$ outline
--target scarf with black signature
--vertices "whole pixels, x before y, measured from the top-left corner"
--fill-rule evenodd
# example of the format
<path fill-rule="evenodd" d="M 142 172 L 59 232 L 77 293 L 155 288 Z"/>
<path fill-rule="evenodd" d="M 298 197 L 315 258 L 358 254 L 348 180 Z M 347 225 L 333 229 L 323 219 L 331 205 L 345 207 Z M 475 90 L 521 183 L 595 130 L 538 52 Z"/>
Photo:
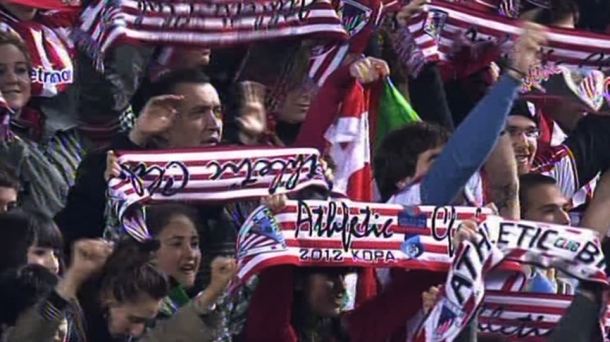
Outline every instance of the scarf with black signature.
<path fill-rule="evenodd" d="M 557 300 L 565 300 L 565 296 L 556 296 L 555 301 L 548 301 L 543 307 L 558 305 L 552 310 L 547 311 L 547 317 L 537 316 L 524 328 L 519 321 L 524 311 L 532 317 L 542 309 L 535 309 L 536 302 L 527 302 L 517 297 L 515 293 L 494 293 L 494 300 L 489 300 L 486 296 L 485 277 L 504 260 L 512 260 L 520 262 L 537 264 L 542 267 L 554 267 L 578 279 L 608 284 L 604 270 L 605 262 L 598 237 L 595 231 L 534 222 L 505 220 L 499 217 L 491 216 L 479 226 L 478 233 L 473 241 L 466 240 L 462 242 L 454 259 L 445 284 L 435 305 L 424 320 L 415 341 L 438 342 L 453 341 L 466 326 L 481 304 L 485 302 L 480 327 L 483 332 L 499 332 L 521 341 L 526 337 L 543 337 L 533 335 L 532 330 L 546 332 L 554 326 L 567 306 L 565 302 L 557 305 Z"/>
<path fill-rule="evenodd" d="M 223 202 L 240 199 L 257 199 L 268 195 L 295 192 L 313 186 L 328 189 L 329 185 L 324 175 L 323 167 L 319 162 L 318 150 L 306 148 L 271 148 L 263 147 L 255 148 L 222 147 L 218 148 L 207 148 L 160 150 L 129 152 L 117 152 L 121 173 L 119 177 L 111 179 L 108 183 L 111 214 L 117 217 L 128 234 L 141 241 L 149 238 L 144 222 L 143 204 L 173 201 L 188 202 Z"/>
<path fill-rule="evenodd" d="M 78 45 L 96 61 L 98 68 L 103 69 L 103 56 L 112 46 L 120 43 L 213 48 L 255 43 L 260 41 L 294 37 L 303 37 L 317 38 L 333 41 L 347 39 L 347 34 L 336 12 L 329 1 L 321 0 L 280 0 L 260 1 L 247 3 L 236 1 L 219 3 L 215 1 L 186 1 L 177 3 L 164 1 L 123 0 L 105 1 L 101 0 L 93 3 L 83 12 L 80 27 L 74 31 L 74 37 Z"/>

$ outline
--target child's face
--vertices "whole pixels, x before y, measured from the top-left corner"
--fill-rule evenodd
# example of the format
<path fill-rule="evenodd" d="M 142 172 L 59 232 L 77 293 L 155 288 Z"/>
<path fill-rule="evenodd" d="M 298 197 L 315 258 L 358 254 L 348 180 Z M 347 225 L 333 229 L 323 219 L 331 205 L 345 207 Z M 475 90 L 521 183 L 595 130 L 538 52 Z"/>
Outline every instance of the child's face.
<path fill-rule="evenodd" d="M 40 265 L 46 268 L 50 271 L 55 274 L 59 274 L 59 260 L 57 251 L 51 248 L 43 247 L 33 246 L 28 249 L 28 256 L 27 254 L 29 264 L 35 264 Z"/>

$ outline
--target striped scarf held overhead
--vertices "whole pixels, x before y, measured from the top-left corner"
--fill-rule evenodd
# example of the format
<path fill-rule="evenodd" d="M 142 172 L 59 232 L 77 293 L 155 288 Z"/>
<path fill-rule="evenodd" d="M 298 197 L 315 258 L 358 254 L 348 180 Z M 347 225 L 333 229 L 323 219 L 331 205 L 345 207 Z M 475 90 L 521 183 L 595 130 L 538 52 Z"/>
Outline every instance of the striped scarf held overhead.
<path fill-rule="evenodd" d="M 453 341 L 465 327 L 479 307 L 485 301 L 485 276 L 505 259 L 534 264 L 544 267 L 554 267 L 580 280 L 597 282 L 608 285 L 604 270 L 605 260 L 597 233 L 590 230 L 523 221 L 509 221 L 493 215 L 480 225 L 475 241 L 464 240 L 459 247 L 436 305 L 431 309 L 422 325 L 418 341 L 435 342 Z M 483 315 L 483 330 L 498 329 L 505 319 L 523 310 L 524 302 L 516 300 L 513 295 L 505 296 L 501 292 L 495 299 L 491 312 L 487 309 Z M 565 296 L 559 296 L 546 305 L 556 306 L 554 310 L 548 310 L 546 319 L 532 320 L 527 328 L 546 332 L 557 322 L 566 306 Z M 532 315 L 538 311 L 531 302 L 525 310 L 533 310 Z M 508 310 L 508 315 L 503 311 L 498 313 L 498 304 L 506 306 L 501 310 Z M 526 334 L 522 329 L 515 329 L 522 335 Z"/>
<path fill-rule="evenodd" d="M 272 194 L 291 193 L 313 186 L 329 189 L 322 166 L 319 162 L 319 154 L 315 149 L 265 148 L 201 148 L 195 149 L 127 152 L 117 152 L 120 166 L 122 170 L 120 177 L 109 180 L 109 205 L 127 233 L 139 240 L 147 239 L 148 235 L 141 207 L 144 203 L 159 203 L 171 201 L 209 203 L 258 198 Z"/>
<path fill-rule="evenodd" d="M 408 26 L 408 31 L 412 34 L 416 49 L 408 49 L 410 53 L 402 57 L 409 69 L 416 69 L 422 62 L 439 61 L 452 62 L 456 51 L 467 45 L 471 51 L 479 52 L 487 57 L 491 52 L 500 55 L 507 55 L 511 50 L 516 37 L 521 31 L 519 21 L 497 14 L 491 14 L 471 9 L 461 5 L 441 0 L 433 0 L 423 13 L 412 18 Z M 610 47 L 610 36 L 593 33 L 587 31 L 556 28 L 548 28 L 548 43 L 542 50 L 543 60 L 547 62 L 547 66 L 560 65 L 580 70 L 607 68 L 607 59 L 606 54 Z M 538 68 L 533 68 L 528 78 L 537 79 L 542 71 Z M 481 62 L 481 56 L 470 56 L 470 63 L 476 63 Z M 541 68 L 546 68 L 544 63 Z"/>
<path fill-rule="evenodd" d="M 72 61 L 72 49 L 62 33 L 62 27 L 65 23 L 64 15 L 60 13 L 41 13 L 32 21 L 20 21 L 0 6 L 0 30 L 18 35 L 26 43 L 32 64 L 31 78 L 32 84 L 31 88 L 32 96 L 52 97 L 63 91 L 74 82 L 74 69 Z"/>
<path fill-rule="evenodd" d="M 126 0 L 100 1 L 91 4 L 82 14 L 80 27 L 74 31 L 75 40 L 97 63 L 98 68 L 103 68 L 102 62 L 104 54 L 114 45 L 122 43 L 182 46 L 216 48 L 257 42 L 274 39 L 294 37 L 308 37 L 331 40 L 344 40 L 347 36 L 333 7 L 326 0 L 260 0 L 246 4 L 240 1 L 230 1 L 221 3 L 214 1 L 197 1 L 193 0 L 177 3 L 162 1 L 146 1 Z"/>

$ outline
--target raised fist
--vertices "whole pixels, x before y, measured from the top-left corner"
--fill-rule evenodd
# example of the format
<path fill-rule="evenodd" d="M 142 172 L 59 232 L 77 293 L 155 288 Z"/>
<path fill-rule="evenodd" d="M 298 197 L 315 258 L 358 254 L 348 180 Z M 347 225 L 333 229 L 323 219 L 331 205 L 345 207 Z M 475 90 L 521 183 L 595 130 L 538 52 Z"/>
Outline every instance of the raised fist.
<path fill-rule="evenodd" d="M 515 44 L 511 58 L 512 68 L 521 75 L 513 75 L 514 77 L 521 78 L 529 73 L 531 67 L 532 67 L 540 62 L 538 56 L 541 47 L 546 41 L 546 35 L 544 27 L 537 24 L 526 22 L 523 27 L 523 32 Z"/>
<path fill-rule="evenodd" d="M 473 220 L 464 220 L 458 227 L 455 233 L 453 240 L 453 247 L 455 251 L 464 240 L 473 240 L 476 235 L 478 231 L 478 223 Z"/>
<path fill-rule="evenodd" d="M 216 257 L 211 264 L 211 281 L 208 290 L 215 294 L 220 294 L 224 292 L 228 287 L 230 283 L 233 279 L 237 272 L 237 265 L 235 259 L 227 257 Z"/>
<path fill-rule="evenodd" d="M 101 270 L 113 250 L 113 246 L 111 242 L 101 239 L 87 239 L 78 241 L 73 245 L 72 263 L 67 272 L 67 277 L 70 277 L 72 281 L 79 284 L 85 281 L 91 276 Z"/>
<path fill-rule="evenodd" d="M 424 314 L 426 314 L 433 308 L 436 303 L 440 290 L 440 286 L 433 286 L 428 289 L 428 291 L 422 293 L 422 308 L 424 312 Z"/>

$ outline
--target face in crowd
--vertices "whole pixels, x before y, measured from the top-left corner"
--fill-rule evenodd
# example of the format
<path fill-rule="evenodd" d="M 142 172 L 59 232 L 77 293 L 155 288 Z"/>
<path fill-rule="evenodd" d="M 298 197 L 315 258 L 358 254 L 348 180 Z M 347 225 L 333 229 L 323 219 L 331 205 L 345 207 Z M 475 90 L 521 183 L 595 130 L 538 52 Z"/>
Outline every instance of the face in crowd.
<path fill-rule="evenodd" d="M 311 82 L 307 81 L 303 84 L 295 87 L 287 92 L 283 102 L 277 112 L 277 120 L 290 124 L 297 124 L 304 121 L 311 104 L 316 94 L 316 86 Z"/>
<path fill-rule="evenodd" d="M 197 68 L 205 66 L 210 63 L 211 51 L 210 49 L 192 48 L 194 49 L 180 49 L 177 54 L 176 62 L 176 66 L 183 68 Z"/>
<path fill-rule="evenodd" d="M 540 137 L 540 132 L 534 121 L 523 116 L 517 115 L 512 115 L 508 117 L 506 131 L 509 134 L 513 148 L 519 174 L 524 174 L 529 173 L 532 167 L 538 144 L 536 140 Z"/>
<path fill-rule="evenodd" d="M 309 271 L 305 271 L 298 279 L 296 288 L 308 306 L 309 312 L 320 318 L 325 318 L 338 317 L 345 302 L 346 288 L 345 278 L 348 273 L 343 270 L 330 268 L 328 269 L 320 269 Z"/>
<path fill-rule="evenodd" d="M 0 185 L 0 213 L 5 212 L 11 209 L 16 205 L 18 197 L 18 189 L 9 186 L 5 187 Z"/>
<path fill-rule="evenodd" d="M 159 234 L 155 238 L 159 240 L 162 245 L 156 254 L 157 263 L 160 269 L 179 283 L 185 289 L 191 288 L 195 283 L 195 278 L 200 266 L 201 254 L 199 247 L 199 237 L 195 225 L 191 219 L 184 215 L 178 215 L 173 216 Z"/>
<path fill-rule="evenodd" d="M 42 266 L 46 268 L 54 274 L 58 274 L 60 269 L 60 264 L 59 251 L 53 248 L 49 247 L 44 247 L 37 245 L 29 247 L 27 256 L 29 264 L 37 264 Z"/>
<path fill-rule="evenodd" d="M 143 335 L 148 324 L 154 320 L 158 313 L 162 303 L 162 299 L 153 298 L 146 294 L 141 293 L 138 297 L 128 301 L 124 301 L 120 302 L 112 298 L 106 299 L 104 305 L 107 309 L 107 321 L 108 331 L 112 337 L 119 338 L 136 338 Z"/>
<path fill-rule="evenodd" d="M 31 87 L 30 71 L 31 69 L 29 60 L 20 46 L 11 42 L 6 42 L 0 45 L 0 90 L 5 100 L 11 109 L 17 111 L 24 107 L 30 99 Z"/>
<path fill-rule="evenodd" d="M 546 176 L 534 174 L 527 174 L 520 177 L 521 188 L 520 191 L 520 198 L 522 214 L 522 219 L 540 222 L 563 225 L 570 225 L 571 221 L 567 210 L 569 202 L 563 194 L 554 179 Z"/>
<path fill-rule="evenodd" d="M 178 83 L 174 88 L 173 93 L 184 97 L 177 107 L 177 114 L 170 129 L 166 133 L 165 138 L 170 148 L 179 148 L 209 146 L 213 146 L 219 143 L 221 139 L 223 126 L 222 117 L 222 109 L 220 100 L 217 90 L 209 83 Z"/>

